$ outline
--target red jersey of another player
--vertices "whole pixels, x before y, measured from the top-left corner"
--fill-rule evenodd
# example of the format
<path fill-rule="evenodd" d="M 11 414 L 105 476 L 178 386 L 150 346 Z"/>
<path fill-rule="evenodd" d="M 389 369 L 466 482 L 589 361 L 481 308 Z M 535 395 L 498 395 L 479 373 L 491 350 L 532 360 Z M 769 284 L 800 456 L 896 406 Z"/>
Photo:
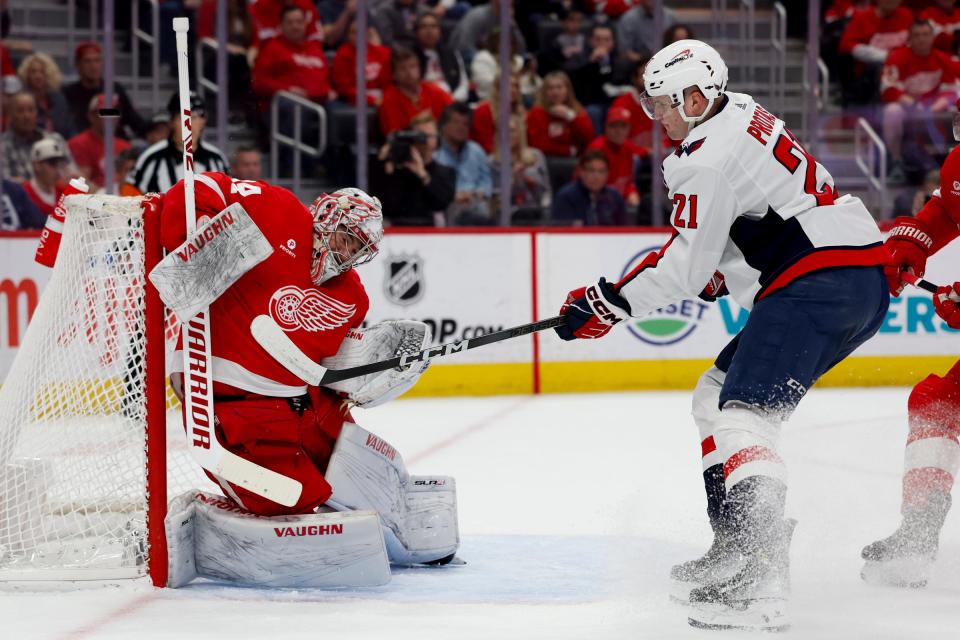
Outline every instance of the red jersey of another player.
<path fill-rule="evenodd" d="M 307 392 L 306 384 L 267 353 L 251 336 L 250 325 L 255 316 L 269 314 L 305 354 L 315 362 L 336 353 L 348 332 L 361 324 L 368 310 L 368 298 L 356 272 L 352 270 L 329 279 L 318 287 L 311 279 L 313 236 L 313 218 L 292 192 L 263 182 L 237 181 L 219 172 L 198 175 L 195 183 L 197 218 L 212 217 L 230 204 L 240 203 L 274 249 L 273 254 L 244 275 L 221 295 L 210 307 L 210 318 L 215 394 L 231 396 L 240 391 L 276 397 L 293 397 Z M 175 249 L 185 241 L 184 187 L 182 180 L 164 195 L 161 223 L 161 242 L 169 252 Z M 182 371 L 182 351 L 177 351 L 173 371 Z"/>

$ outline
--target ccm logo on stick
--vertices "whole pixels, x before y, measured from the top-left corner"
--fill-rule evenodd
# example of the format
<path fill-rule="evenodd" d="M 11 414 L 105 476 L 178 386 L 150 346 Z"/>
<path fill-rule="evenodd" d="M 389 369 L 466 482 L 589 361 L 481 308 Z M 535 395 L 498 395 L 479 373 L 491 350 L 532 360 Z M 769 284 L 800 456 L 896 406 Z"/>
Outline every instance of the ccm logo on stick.
<path fill-rule="evenodd" d="M 400 366 L 402 367 L 414 362 L 418 362 L 428 360 L 435 357 L 447 355 L 465 350 L 468 347 L 470 340 L 464 340 L 445 345 L 441 345 L 415 354 L 404 354 L 400 360 Z"/>

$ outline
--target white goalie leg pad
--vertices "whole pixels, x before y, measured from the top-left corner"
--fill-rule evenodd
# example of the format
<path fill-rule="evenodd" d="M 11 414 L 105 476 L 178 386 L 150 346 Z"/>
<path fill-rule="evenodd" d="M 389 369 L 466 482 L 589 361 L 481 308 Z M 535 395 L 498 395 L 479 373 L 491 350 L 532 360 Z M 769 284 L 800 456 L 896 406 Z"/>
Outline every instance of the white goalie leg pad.
<path fill-rule="evenodd" d="M 196 511 L 194 503 L 196 491 L 192 490 L 175 498 L 170 504 L 164 521 L 168 556 L 168 574 L 167 587 L 176 588 L 186 585 L 197 577 L 195 554 L 195 545 L 194 530 L 196 519 Z"/>
<path fill-rule="evenodd" d="M 388 554 L 391 562 L 397 564 L 429 563 L 455 553 L 459 546 L 459 538 L 455 483 L 453 478 L 442 476 L 409 476 L 398 452 L 385 441 L 352 423 L 345 422 L 324 476 L 333 488 L 333 494 L 327 505 L 339 510 L 372 509 L 378 513 L 383 524 Z"/>
<path fill-rule="evenodd" d="M 192 537 L 196 576 L 248 585 L 285 588 L 335 588 L 379 586 L 390 582 L 390 572 L 382 530 L 377 515 L 371 511 L 329 512 L 290 516 L 263 517 L 246 512 L 221 496 L 199 492 L 193 494 Z M 168 528 L 168 541 L 179 533 L 181 546 L 176 565 L 170 560 L 179 582 L 189 576 L 188 557 L 184 544 L 188 536 L 187 527 Z"/>

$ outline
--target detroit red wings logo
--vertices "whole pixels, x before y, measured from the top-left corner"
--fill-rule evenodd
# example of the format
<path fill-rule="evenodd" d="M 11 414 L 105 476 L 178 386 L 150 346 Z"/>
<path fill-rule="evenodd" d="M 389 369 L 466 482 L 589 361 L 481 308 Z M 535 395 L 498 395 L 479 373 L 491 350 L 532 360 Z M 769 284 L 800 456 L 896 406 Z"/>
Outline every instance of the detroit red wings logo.
<path fill-rule="evenodd" d="M 356 305 L 344 303 L 315 289 L 305 290 L 295 286 L 289 286 L 278 289 L 271 298 L 269 305 L 270 314 L 285 331 L 294 331 L 300 329 L 311 332 L 324 331 L 342 326 L 353 317 Z"/>

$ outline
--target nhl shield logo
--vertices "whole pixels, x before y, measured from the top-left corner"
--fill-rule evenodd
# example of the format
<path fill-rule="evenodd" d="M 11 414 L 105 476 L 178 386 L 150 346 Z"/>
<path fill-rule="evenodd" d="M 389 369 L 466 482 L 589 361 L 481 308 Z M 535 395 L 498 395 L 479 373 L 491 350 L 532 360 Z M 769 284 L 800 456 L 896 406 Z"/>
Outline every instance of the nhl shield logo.
<path fill-rule="evenodd" d="M 422 297 L 424 290 L 422 262 L 421 258 L 416 255 L 401 254 L 388 257 L 386 264 L 385 292 L 388 299 L 396 304 L 404 306 L 415 303 Z"/>

